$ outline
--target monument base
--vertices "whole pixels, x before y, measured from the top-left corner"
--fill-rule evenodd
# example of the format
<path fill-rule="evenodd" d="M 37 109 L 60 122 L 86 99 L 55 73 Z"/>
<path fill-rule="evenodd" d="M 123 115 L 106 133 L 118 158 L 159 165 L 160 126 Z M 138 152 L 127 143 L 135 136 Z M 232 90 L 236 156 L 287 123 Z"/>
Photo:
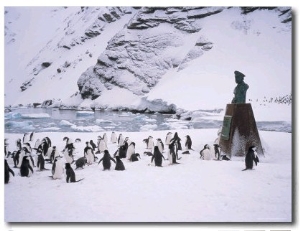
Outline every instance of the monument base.
<path fill-rule="evenodd" d="M 255 146 L 258 155 L 264 155 L 263 150 L 260 139 L 251 105 L 252 104 L 244 103 L 242 104 L 227 104 L 224 118 L 223 123 L 222 131 L 219 144 L 222 153 L 231 156 L 245 156 L 250 146 Z"/>

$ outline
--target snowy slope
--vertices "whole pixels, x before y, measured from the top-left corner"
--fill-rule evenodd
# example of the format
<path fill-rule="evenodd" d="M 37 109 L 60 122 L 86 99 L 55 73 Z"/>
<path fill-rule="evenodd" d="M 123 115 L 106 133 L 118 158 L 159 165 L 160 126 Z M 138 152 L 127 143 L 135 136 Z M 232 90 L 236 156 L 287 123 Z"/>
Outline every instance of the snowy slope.
<path fill-rule="evenodd" d="M 52 7 L 32 8 L 17 7 L 13 8 L 5 7 L 5 105 L 30 105 L 48 100 L 54 100 L 56 106 L 67 108 L 98 108 L 123 107 L 144 109 L 144 103 L 157 99 L 162 100 L 162 106 L 176 105 L 176 108 L 191 110 L 224 108 L 232 99 L 235 85 L 233 71 L 238 70 L 246 74 L 245 81 L 250 87 L 247 94 L 248 101 L 258 99 L 261 104 L 265 96 L 267 99 L 291 95 L 291 22 L 281 23 L 290 16 L 289 8 L 284 8 L 269 10 L 257 10 L 243 15 L 241 8 L 212 8 L 189 10 L 187 14 L 170 7 L 167 11 L 157 10 L 152 14 L 151 10 L 126 7 L 122 9 L 101 8 L 64 7 L 56 8 Z M 126 41 L 135 41 L 138 36 L 146 41 L 147 36 L 162 36 L 169 33 L 177 40 L 173 45 L 162 49 L 157 61 L 157 68 L 162 68 L 155 80 L 155 84 L 148 87 L 137 81 L 137 69 L 128 62 L 121 67 L 133 71 L 134 77 L 123 71 L 118 72 L 118 79 L 99 87 L 101 97 L 83 100 L 79 93 L 77 81 L 84 72 L 91 76 L 87 70 L 97 67 L 99 60 L 103 61 L 104 54 L 112 54 L 109 44 L 113 45 L 119 35 L 126 35 Z M 129 29 L 138 26 L 137 16 L 139 20 L 152 20 L 153 28 L 143 30 Z M 147 73 L 147 61 L 140 60 L 140 71 Z M 168 20 L 181 19 L 188 18 L 183 24 L 172 24 Z M 98 86 L 99 80 L 94 76 L 89 80 L 93 86 Z M 185 30 L 194 29 L 193 33 L 176 31 L 175 26 Z M 110 73 L 117 66 L 113 65 L 100 73 Z M 117 11 L 119 16 L 110 21 L 104 21 L 114 17 L 112 11 Z M 218 12 L 206 17 L 196 18 L 211 12 Z M 163 19 L 169 23 L 154 24 Z M 163 64 L 164 60 L 168 60 L 169 64 Z M 21 85 L 27 90 L 21 91 Z M 194 45 L 208 43 L 204 46 Z M 165 66 L 172 63 L 173 67 Z M 122 97 L 117 96 L 122 91 Z"/>

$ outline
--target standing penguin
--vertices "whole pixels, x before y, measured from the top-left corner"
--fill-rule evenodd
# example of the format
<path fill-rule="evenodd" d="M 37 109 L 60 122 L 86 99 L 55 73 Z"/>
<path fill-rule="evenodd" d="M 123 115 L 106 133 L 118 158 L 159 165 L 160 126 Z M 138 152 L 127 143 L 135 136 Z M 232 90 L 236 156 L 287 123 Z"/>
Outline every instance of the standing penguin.
<path fill-rule="evenodd" d="M 61 179 L 63 177 L 64 169 L 63 163 L 61 159 L 62 158 L 57 156 L 54 160 L 52 166 L 52 178 L 55 179 Z"/>
<path fill-rule="evenodd" d="M 154 148 L 154 144 L 153 137 L 151 136 L 149 136 L 147 140 L 147 141 L 146 145 L 147 143 L 146 149 L 148 149 L 152 150 Z"/>
<path fill-rule="evenodd" d="M 9 166 L 6 159 L 5 160 L 5 183 L 6 185 L 9 181 L 10 176 L 9 173 L 11 173 L 14 177 L 15 175 L 13 171 Z"/>
<path fill-rule="evenodd" d="M 215 143 L 214 146 L 215 154 L 215 158 L 218 160 L 220 160 L 220 153 L 219 148 L 220 146 L 219 145 Z"/>
<path fill-rule="evenodd" d="M 93 150 L 93 148 L 89 146 L 89 144 L 90 143 L 86 142 L 86 146 L 84 150 L 84 155 L 86 158 L 87 164 L 90 165 L 95 161 L 95 156 Z"/>
<path fill-rule="evenodd" d="M 42 152 L 42 150 L 38 149 L 37 152 L 38 157 L 37 166 L 40 170 L 40 171 L 47 170 L 49 170 L 45 168 L 45 161 L 44 156 Z"/>
<path fill-rule="evenodd" d="M 185 146 L 186 150 L 192 150 L 192 141 L 189 135 L 187 135 L 186 138 Z"/>
<path fill-rule="evenodd" d="M 107 147 L 107 143 L 108 139 L 106 133 L 104 133 L 102 138 L 105 142 L 105 143 Z"/>
<path fill-rule="evenodd" d="M 98 154 L 103 152 L 108 149 L 107 148 L 107 147 L 104 139 L 100 136 L 98 138 L 98 144 L 97 142 L 98 146 L 98 151 L 97 152 Z"/>
<path fill-rule="evenodd" d="M 123 146 L 124 138 L 122 134 L 119 134 L 118 141 L 118 146 L 120 147 L 122 144 Z"/>
<path fill-rule="evenodd" d="M 111 161 L 115 162 L 116 164 L 116 162 L 110 155 L 108 151 L 109 150 L 105 150 L 104 152 L 104 156 L 102 157 L 98 163 L 99 165 L 102 160 L 103 162 L 103 170 L 110 170 L 111 165 Z"/>
<path fill-rule="evenodd" d="M 50 163 L 52 163 L 55 159 L 58 155 L 59 157 L 59 154 L 56 148 L 56 146 L 53 146 L 52 149 L 50 156 Z"/>
<path fill-rule="evenodd" d="M 78 182 L 84 179 L 77 180 L 76 182 L 76 177 L 75 173 L 70 164 L 71 163 L 65 163 L 66 175 L 66 181 L 68 184 L 70 180 L 70 183 Z"/>
<path fill-rule="evenodd" d="M 28 158 L 27 160 L 28 156 L 24 156 L 22 162 L 21 166 L 20 167 L 20 175 L 23 177 L 29 177 L 30 174 L 29 169 L 33 174 L 33 171 L 32 166 L 31 168 Z"/>
<path fill-rule="evenodd" d="M 97 147 L 97 145 L 92 141 L 94 140 L 90 140 L 90 144 L 93 149 L 93 151 L 95 151 Z"/>
<path fill-rule="evenodd" d="M 135 152 L 135 143 L 134 142 L 130 142 L 132 143 L 128 146 L 126 154 L 126 157 L 129 161 L 131 158 L 131 154 L 132 156 Z"/>
<path fill-rule="evenodd" d="M 212 159 L 209 145 L 207 143 L 205 146 L 204 144 L 204 148 L 200 151 L 200 158 L 204 160 L 210 160 Z"/>
<path fill-rule="evenodd" d="M 21 139 L 17 139 L 16 144 L 16 145 L 19 151 L 20 150 L 22 149 L 22 144 Z"/>
<path fill-rule="evenodd" d="M 126 144 L 120 146 L 118 152 L 118 156 L 121 158 L 126 158 L 128 146 L 128 143 L 124 143 Z"/>
<path fill-rule="evenodd" d="M 172 138 L 172 132 L 168 132 L 166 136 L 165 143 L 165 145 L 169 145 Z"/>
<path fill-rule="evenodd" d="M 154 149 L 154 153 L 151 160 L 152 163 L 154 159 L 155 163 L 155 166 L 162 167 L 162 159 L 164 159 L 165 161 L 165 159 L 161 152 L 159 151 L 158 146 L 155 146 Z"/>
<path fill-rule="evenodd" d="M 250 146 L 246 155 L 245 160 L 245 166 L 246 168 L 242 171 L 250 169 L 253 169 L 253 162 L 255 162 L 256 166 L 259 161 L 258 157 L 256 153 L 256 147 L 254 146 Z"/>
<path fill-rule="evenodd" d="M 122 161 L 119 156 L 116 156 L 116 163 L 115 170 L 121 171 L 125 170 L 125 167 Z"/>
<path fill-rule="evenodd" d="M 117 137 L 115 133 L 116 132 L 112 132 L 111 135 L 111 143 L 117 143 Z"/>
<path fill-rule="evenodd" d="M 163 153 L 164 149 L 164 145 L 161 139 L 159 137 L 157 140 L 157 144 L 156 145 L 161 153 Z"/>
<path fill-rule="evenodd" d="M 178 164 L 180 163 L 176 162 L 177 157 L 175 149 L 176 149 L 176 147 L 175 142 L 173 142 L 169 144 L 169 153 L 168 157 L 170 164 Z"/>

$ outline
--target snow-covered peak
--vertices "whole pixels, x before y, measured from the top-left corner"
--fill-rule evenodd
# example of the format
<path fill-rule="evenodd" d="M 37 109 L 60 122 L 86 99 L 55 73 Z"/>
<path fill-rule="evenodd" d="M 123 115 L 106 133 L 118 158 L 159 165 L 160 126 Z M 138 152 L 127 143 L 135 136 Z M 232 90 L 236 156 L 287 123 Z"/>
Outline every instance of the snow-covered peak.
<path fill-rule="evenodd" d="M 262 102 L 264 98 L 270 99 L 291 94 L 291 8 L 235 7 L 5 7 L 5 105 L 10 106 L 40 104 L 47 100 L 51 100 L 53 106 L 76 109 L 85 108 L 101 109 L 106 108 L 124 108 L 143 111 L 160 107 L 163 111 L 167 108 L 171 111 L 180 109 L 189 110 L 212 109 L 224 108 L 226 104 L 231 102 L 235 85 L 233 71 L 238 70 L 246 74 L 245 81 L 250 87 L 247 93 L 247 102 Z"/>

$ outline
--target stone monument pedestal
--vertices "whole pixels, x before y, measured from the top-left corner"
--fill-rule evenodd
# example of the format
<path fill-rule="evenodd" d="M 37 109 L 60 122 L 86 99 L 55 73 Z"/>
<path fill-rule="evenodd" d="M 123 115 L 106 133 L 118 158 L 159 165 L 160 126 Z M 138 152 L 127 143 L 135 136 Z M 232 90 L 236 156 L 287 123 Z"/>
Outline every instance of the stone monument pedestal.
<path fill-rule="evenodd" d="M 222 130 L 219 145 L 220 145 L 221 153 L 226 155 L 230 157 L 233 156 L 245 156 L 250 146 L 256 146 L 256 151 L 258 155 L 263 155 L 263 149 L 261 143 L 254 116 L 251 104 L 247 103 L 242 103 L 238 104 L 227 104 L 225 115 L 224 117 Z"/>

